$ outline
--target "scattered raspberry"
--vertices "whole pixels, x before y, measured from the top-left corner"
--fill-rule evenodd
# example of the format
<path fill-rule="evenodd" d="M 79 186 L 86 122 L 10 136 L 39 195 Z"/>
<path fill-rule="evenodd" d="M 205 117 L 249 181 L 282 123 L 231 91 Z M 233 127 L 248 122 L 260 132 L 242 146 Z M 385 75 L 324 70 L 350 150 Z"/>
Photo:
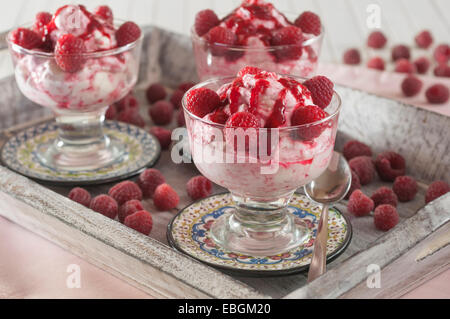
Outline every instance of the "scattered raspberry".
<path fill-rule="evenodd" d="M 395 61 L 395 72 L 402 73 L 414 73 L 416 72 L 416 68 L 414 64 L 409 61 L 408 59 L 401 58 Z"/>
<path fill-rule="evenodd" d="M 380 230 L 387 231 L 397 225 L 399 220 L 399 216 L 397 212 L 396 208 L 390 205 L 380 205 L 375 209 L 374 216 L 374 223 L 376 228 Z"/>
<path fill-rule="evenodd" d="M 223 108 L 218 108 L 212 113 L 209 114 L 204 118 L 211 121 L 212 122 L 220 124 L 226 124 L 226 121 L 227 123 L 229 117 L 226 113 Z"/>
<path fill-rule="evenodd" d="M 91 201 L 91 197 L 90 193 L 86 190 L 77 186 L 70 191 L 68 196 L 71 200 L 76 202 L 86 207 L 89 207 Z"/>
<path fill-rule="evenodd" d="M 320 108 L 325 109 L 330 103 L 332 99 L 334 92 L 334 86 L 333 82 L 326 77 L 318 75 L 320 76 L 315 76 L 307 80 L 302 84 L 307 87 L 311 94 L 312 99 L 315 105 L 319 106 Z"/>
<path fill-rule="evenodd" d="M 427 99 L 429 103 L 435 104 L 439 104 L 447 102 L 449 98 L 449 90 L 445 85 L 441 84 L 436 84 L 431 86 L 426 90 L 425 94 Z"/>
<path fill-rule="evenodd" d="M 295 26 L 288 26 L 277 30 L 272 37 L 271 42 L 271 46 L 282 46 L 281 48 L 277 48 L 274 53 L 278 60 L 278 61 L 295 60 L 301 57 L 303 52 L 302 48 L 302 44 L 304 39 L 302 30 Z"/>
<path fill-rule="evenodd" d="M 90 204 L 90 209 L 94 210 L 94 211 L 99 213 L 112 219 L 115 219 L 118 213 L 118 205 L 116 201 L 111 197 L 107 195 L 103 194 L 93 198 Z"/>
<path fill-rule="evenodd" d="M 198 200 L 199 199 L 204 198 L 210 195 L 212 191 L 212 184 L 210 180 L 205 177 L 200 175 L 201 176 L 196 176 L 190 179 L 187 184 L 187 192 L 190 197 L 194 200 Z"/>
<path fill-rule="evenodd" d="M 251 66 L 247 66 L 241 69 L 240 69 L 237 75 L 238 78 L 242 78 L 244 76 L 248 74 L 253 75 L 254 75 L 258 74 L 262 72 L 262 69 L 261 69 L 257 67 Z M 226 90 L 225 91 L 226 93 Z"/>
<path fill-rule="evenodd" d="M 430 62 L 427 57 L 420 57 L 414 61 L 414 65 L 416 66 L 417 73 L 421 74 L 425 74 L 428 70 L 430 66 Z"/>
<path fill-rule="evenodd" d="M 391 189 L 387 187 L 383 186 L 379 188 L 372 194 L 371 198 L 374 202 L 374 206 L 376 207 L 380 205 L 387 204 L 392 206 L 395 207 L 397 206 L 398 200 L 397 196 L 392 189 Z"/>
<path fill-rule="evenodd" d="M 167 184 L 160 184 L 156 189 L 153 196 L 154 205 L 156 206 L 158 210 L 162 211 L 166 211 L 174 208 L 178 205 L 179 201 L 179 197 L 175 190 L 169 185 Z"/>
<path fill-rule="evenodd" d="M 182 104 L 182 99 L 185 93 L 185 91 L 179 89 L 175 91 L 174 91 L 170 99 L 170 101 L 176 109 L 177 109 L 181 108 Z"/>
<path fill-rule="evenodd" d="M 182 127 L 186 125 L 185 117 L 184 112 L 184 110 L 180 110 L 177 115 L 177 121 L 178 127 Z"/>
<path fill-rule="evenodd" d="M 113 13 L 110 7 L 109 7 L 105 5 L 101 5 L 103 6 L 98 6 L 98 7 L 94 9 L 94 14 L 100 17 L 104 20 L 108 22 L 113 23 Z"/>
<path fill-rule="evenodd" d="M 165 179 L 161 172 L 159 170 L 152 168 L 148 169 L 147 169 L 141 173 L 138 179 L 137 183 L 141 189 L 144 197 L 148 198 L 152 197 L 157 187 L 158 186 L 165 183 Z"/>
<path fill-rule="evenodd" d="M 409 97 L 417 95 L 420 91 L 422 89 L 423 83 L 419 78 L 413 75 L 407 75 L 403 81 L 402 80 L 401 87 L 402 91 L 405 96 Z"/>
<path fill-rule="evenodd" d="M 160 100 L 164 100 L 165 99 L 167 95 L 166 90 L 162 85 L 158 83 L 154 83 L 149 86 L 146 91 L 146 96 L 149 103 L 152 104 Z"/>
<path fill-rule="evenodd" d="M 385 69 L 385 65 L 384 60 L 380 57 L 372 57 L 367 63 L 367 67 L 373 69 L 379 70 L 382 71 Z"/>
<path fill-rule="evenodd" d="M 312 12 L 308 11 L 305 11 L 295 20 L 294 24 L 302 30 L 303 32 L 316 35 L 316 36 L 320 35 L 322 30 L 320 17 L 316 14 Z"/>
<path fill-rule="evenodd" d="M 137 184 L 131 181 L 124 181 L 115 185 L 109 190 L 108 195 L 115 199 L 119 205 L 121 205 L 130 200 L 136 199 L 137 200 L 142 200 L 143 195 L 141 190 Z"/>
<path fill-rule="evenodd" d="M 374 203 L 372 199 L 365 195 L 361 190 L 357 189 L 350 195 L 350 197 L 347 206 L 348 211 L 354 215 L 359 217 L 367 215 L 372 211 L 374 207 Z"/>
<path fill-rule="evenodd" d="M 63 34 L 58 40 L 55 49 L 55 59 L 59 67 L 65 72 L 74 73 L 80 70 L 84 64 L 85 60 L 82 54 L 87 50 L 85 50 L 84 41 L 80 38 L 76 37 L 71 34 Z"/>
<path fill-rule="evenodd" d="M 117 110 L 115 105 L 110 105 L 106 111 L 105 114 L 105 118 L 108 120 L 114 120 L 116 118 L 117 114 Z"/>
<path fill-rule="evenodd" d="M 397 45 L 392 48 L 392 60 L 395 61 L 403 58 L 409 60 L 410 58 L 410 50 L 407 46 L 403 45 Z"/>
<path fill-rule="evenodd" d="M 202 118 L 209 113 L 210 113 L 218 107 L 220 103 L 220 98 L 216 92 L 207 88 L 196 88 L 198 89 L 193 89 L 187 92 L 185 100 L 186 104 L 185 106 L 188 110 L 190 112 L 197 116 Z"/>
<path fill-rule="evenodd" d="M 428 188 L 426 192 L 425 198 L 425 202 L 428 203 L 445 194 L 449 192 L 450 192 L 450 186 L 444 181 L 436 181 L 432 183 L 431 183 Z"/>
<path fill-rule="evenodd" d="M 406 168 L 406 164 L 404 158 L 399 154 L 391 151 L 387 151 L 378 155 L 375 162 L 375 166 L 379 176 L 383 181 L 387 181 L 392 182 L 394 181 L 396 177 L 400 176 L 405 175 Z"/>
<path fill-rule="evenodd" d="M 130 215 L 125 218 L 124 223 L 127 226 L 145 235 L 149 235 L 152 229 L 153 223 L 152 215 L 147 211 L 143 210 L 141 210 Z"/>
<path fill-rule="evenodd" d="M 138 200 L 130 200 L 121 205 L 118 212 L 118 218 L 121 223 L 124 223 L 125 218 L 130 215 L 138 211 L 144 210 L 142 203 Z"/>
<path fill-rule="evenodd" d="M 350 195 L 357 189 L 361 189 L 361 186 L 359 178 L 357 174 L 352 170 L 351 171 L 351 177 L 352 177 L 350 189 L 349 190 L 345 197 L 345 199 L 349 199 Z"/>
<path fill-rule="evenodd" d="M 234 44 L 236 40 L 236 34 L 230 30 L 219 26 L 214 26 L 205 36 L 205 40 L 209 43 L 212 55 L 217 56 L 224 56 L 227 52 L 227 46 L 230 46 Z"/>
<path fill-rule="evenodd" d="M 349 165 L 352 170 L 358 175 L 361 185 L 365 185 L 370 183 L 373 179 L 375 175 L 375 170 L 373 162 L 370 156 L 358 156 L 353 158 L 349 161 Z"/>
<path fill-rule="evenodd" d="M 437 46 L 434 51 L 434 56 L 435 60 L 439 63 L 444 63 L 444 64 L 448 62 L 450 58 L 450 46 L 446 44 L 441 44 Z"/>
<path fill-rule="evenodd" d="M 137 108 L 139 107 L 139 103 L 132 93 L 129 93 L 129 94 L 117 102 L 115 103 L 117 108 L 117 112 L 121 112 L 129 108 Z"/>
<path fill-rule="evenodd" d="M 310 106 L 296 106 L 292 114 L 291 121 L 291 126 L 295 126 L 313 123 L 322 120 L 330 115 L 318 106 L 312 105 Z M 328 125 L 328 121 L 319 124 L 303 127 L 299 127 L 297 130 L 298 137 L 302 140 L 311 140 L 321 135 Z"/>
<path fill-rule="evenodd" d="M 10 33 L 9 37 L 10 41 L 19 46 L 26 49 L 32 49 L 37 48 L 42 44 L 42 40 L 41 38 L 37 33 L 25 28 L 18 28 Z"/>
<path fill-rule="evenodd" d="M 218 25 L 219 25 L 220 21 L 219 19 L 213 10 L 208 9 L 198 12 L 195 18 L 195 22 L 194 27 L 196 32 L 198 36 L 202 36 L 204 35 L 214 27 Z"/>
<path fill-rule="evenodd" d="M 127 109 L 126 109 L 118 114 L 117 119 L 118 121 L 134 125 L 142 128 L 145 127 L 145 122 L 144 120 L 137 110 L 138 109 L 131 108 Z"/>
<path fill-rule="evenodd" d="M 180 84 L 177 89 L 182 91 L 185 92 L 186 92 L 197 84 L 194 83 L 192 82 L 184 82 Z"/>
<path fill-rule="evenodd" d="M 434 75 L 438 77 L 450 77 L 450 66 L 449 66 L 445 64 L 441 64 L 437 66 L 436 66 L 434 70 Z"/>
<path fill-rule="evenodd" d="M 367 145 L 359 141 L 355 140 L 352 140 L 347 142 L 344 146 L 343 150 L 343 154 L 347 161 L 351 160 L 353 158 L 360 156 L 366 156 L 371 157 L 372 153 L 371 148 Z"/>
<path fill-rule="evenodd" d="M 431 34 L 428 30 L 424 30 L 417 34 L 415 38 L 414 38 L 416 43 L 418 47 L 426 49 L 430 47 L 430 46 L 433 42 L 433 38 Z"/>
<path fill-rule="evenodd" d="M 170 102 L 162 100 L 155 103 L 149 110 L 149 114 L 154 123 L 158 125 L 166 125 L 171 123 L 173 117 L 174 107 Z"/>
<path fill-rule="evenodd" d="M 126 22 L 120 26 L 116 33 L 116 38 L 118 46 L 124 46 L 131 43 L 136 41 L 140 38 L 141 34 L 141 30 L 139 26 L 133 22 L 129 21 L 127 22 Z"/>
<path fill-rule="evenodd" d="M 415 196 L 418 191 L 418 187 L 417 183 L 415 179 L 409 176 L 400 176 L 395 179 L 393 186 L 393 190 L 401 202 L 407 202 L 413 200 Z"/>
<path fill-rule="evenodd" d="M 380 31 L 374 31 L 370 33 L 367 40 L 367 45 L 368 47 L 376 49 L 380 49 L 384 47 L 387 42 L 387 40 L 384 34 Z"/>
<path fill-rule="evenodd" d="M 227 121 L 226 123 L 226 127 L 233 128 L 231 127 L 253 128 L 257 128 L 261 127 L 260 119 L 251 113 L 244 111 L 241 112 L 237 112 L 230 117 Z"/>
<path fill-rule="evenodd" d="M 356 65 L 360 64 L 361 60 L 361 57 L 358 49 L 352 48 L 353 49 L 349 49 L 344 53 L 343 60 L 344 63 L 350 65 Z"/>
<path fill-rule="evenodd" d="M 171 137 L 172 133 L 171 131 L 161 127 L 153 126 L 155 127 L 150 128 L 149 132 L 157 138 L 161 146 L 161 149 L 165 150 L 168 149 L 172 141 Z"/>

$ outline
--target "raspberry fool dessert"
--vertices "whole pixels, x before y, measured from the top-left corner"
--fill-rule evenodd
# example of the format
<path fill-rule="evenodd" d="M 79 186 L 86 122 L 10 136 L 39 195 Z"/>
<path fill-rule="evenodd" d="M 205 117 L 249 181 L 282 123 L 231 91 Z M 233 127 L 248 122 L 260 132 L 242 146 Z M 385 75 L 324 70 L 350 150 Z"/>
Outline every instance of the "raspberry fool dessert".
<path fill-rule="evenodd" d="M 107 107 L 125 96 L 132 88 L 137 80 L 142 35 L 139 27 L 132 22 L 115 22 L 111 9 L 103 5 L 91 12 L 81 5 L 67 5 L 60 8 L 53 14 L 39 11 L 32 25 L 18 28 L 10 32 L 7 39 L 14 65 L 16 81 L 22 93 L 33 102 L 49 108 L 55 113 L 59 129 L 59 137 L 47 145 L 41 145 L 38 157 L 44 164 L 56 169 L 74 170 L 97 169 L 106 166 L 119 159 L 123 153 L 123 146 L 117 145 L 102 132 L 102 125 Z"/>
<path fill-rule="evenodd" d="M 220 20 L 214 11 L 209 9 L 203 10 L 196 15 L 195 24 L 191 32 L 198 74 L 202 80 L 214 77 L 235 75 L 241 68 L 247 65 L 252 65 L 282 74 L 289 74 L 304 77 L 311 77 L 315 72 L 323 38 L 323 30 L 320 19 L 316 14 L 306 11 L 290 20 L 270 3 L 263 0 L 244 0 L 240 6 Z"/>
<path fill-rule="evenodd" d="M 231 191 L 235 205 L 215 223 L 211 229 L 212 236 L 216 243 L 227 250 L 255 256 L 273 255 L 293 249 L 309 239 L 310 233 L 298 223 L 286 207 L 295 190 L 321 175 L 329 165 L 333 152 L 341 103 L 340 99 L 333 89 L 333 83 L 324 76 L 317 76 L 305 81 L 298 77 L 281 75 L 254 67 L 245 67 L 234 77 L 208 80 L 194 87 L 186 93 L 183 103 L 192 156 L 197 167 L 205 177 Z"/>

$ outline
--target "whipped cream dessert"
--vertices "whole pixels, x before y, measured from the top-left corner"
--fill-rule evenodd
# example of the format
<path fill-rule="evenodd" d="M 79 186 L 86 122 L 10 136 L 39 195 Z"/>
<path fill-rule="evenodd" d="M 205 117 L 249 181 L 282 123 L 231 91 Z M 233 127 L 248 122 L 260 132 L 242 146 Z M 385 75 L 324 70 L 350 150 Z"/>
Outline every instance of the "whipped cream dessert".
<path fill-rule="evenodd" d="M 313 75 L 316 67 L 321 45 L 322 33 L 320 18 L 312 12 L 305 12 L 292 22 L 271 4 L 263 0 L 244 0 L 240 6 L 220 20 L 212 10 L 208 9 L 198 12 L 192 33 L 193 43 L 199 77 L 203 79 L 220 76 L 233 75 L 244 66 L 252 65 L 282 74 L 290 74 L 305 77 Z"/>
<path fill-rule="evenodd" d="M 325 81 L 323 77 L 315 77 L 302 84 L 296 78 L 284 76 L 252 67 L 246 67 L 239 72 L 237 77 L 230 83 L 216 83 L 216 87 L 195 87 L 186 94 L 185 100 L 186 120 L 194 162 L 203 175 L 217 184 L 227 188 L 234 194 L 264 201 L 271 201 L 286 195 L 319 176 L 327 167 L 331 159 L 334 147 L 340 103 L 334 94 L 332 85 L 327 92 L 316 91 L 317 81 Z M 261 137 L 265 143 L 269 139 L 267 150 L 258 153 L 262 144 L 258 144 Z M 240 139 L 246 144 L 240 148 L 235 145 L 240 134 L 249 136 Z M 318 107 L 316 102 L 323 101 L 323 96 L 329 96 L 328 104 Z M 251 138 L 257 143 L 256 152 L 251 152 Z"/>
<path fill-rule="evenodd" d="M 126 22 L 118 29 L 113 23 L 112 11 L 106 6 L 101 6 L 91 13 L 83 5 L 65 5 L 52 14 L 44 12 L 38 13 L 35 23 L 30 29 L 20 28 L 11 32 L 9 39 L 13 55 L 17 83 L 22 92 L 31 100 L 41 105 L 51 108 L 58 113 L 67 112 L 87 112 L 94 111 L 107 106 L 124 97 L 136 83 L 138 67 L 139 44 L 132 46 L 128 49 L 120 50 L 122 46 L 137 41 L 140 37 L 140 29 L 133 22 Z M 28 49 L 24 53 L 20 48 Z"/>

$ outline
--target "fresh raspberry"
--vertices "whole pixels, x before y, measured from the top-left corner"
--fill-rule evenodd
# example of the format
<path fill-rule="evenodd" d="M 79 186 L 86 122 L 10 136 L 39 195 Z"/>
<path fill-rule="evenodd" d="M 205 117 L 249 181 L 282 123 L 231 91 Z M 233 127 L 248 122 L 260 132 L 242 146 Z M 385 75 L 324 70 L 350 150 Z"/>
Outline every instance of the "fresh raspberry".
<path fill-rule="evenodd" d="M 233 128 L 231 127 L 253 128 L 257 128 L 261 127 L 260 119 L 251 113 L 244 111 L 241 112 L 237 112 L 232 115 L 227 121 L 226 123 L 226 127 Z"/>
<path fill-rule="evenodd" d="M 158 210 L 163 211 L 167 211 L 174 208 L 178 205 L 179 201 L 179 197 L 175 190 L 169 185 L 167 184 L 160 184 L 156 189 L 153 196 L 154 205 L 156 206 Z"/>
<path fill-rule="evenodd" d="M 177 123 L 178 127 L 182 127 L 186 125 L 185 117 L 184 112 L 184 110 L 180 110 L 177 115 Z"/>
<path fill-rule="evenodd" d="M 401 87 L 402 91 L 405 96 L 409 97 L 417 95 L 420 91 L 422 89 L 423 83 L 419 78 L 413 75 L 407 75 L 403 81 L 402 80 Z"/>
<path fill-rule="evenodd" d="M 320 17 L 316 14 L 312 12 L 308 11 L 304 11 L 295 21 L 294 24 L 298 27 L 305 33 L 313 34 L 317 36 L 320 35 L 320 34 L 322 30 Z"/>
<path fill-rule="evenodd" d="M 282 46 L 281 48 L 277 48 L 275 52 L 274 52 L 279 61 L 294 60 L 301 58 L 303 52 L 302 45 L 304 39 L 302 31 L 300 28 L 293 26 L 288 26 L 280 29 L 276 30 L 271 40 L 271 45 L 276 46 Z"/>
<path fill-rule="evenodd" d="M 99 213 L 112 219 L 115 219 L 118 213 L 118 205 L 116 201 L 111 197 L 107 195 L 103 194 L 98 196 L 97 196 L 91 200 L 90 207 L 90 209 L 94 210 L 94 211 Z"/>
<path fill-rule="evenodd" d="M 444 181 L 435 181 L 428 186 L 425 197 L 425 202 L 428 203 L 445 194 L 449 192 L 450 192 L 450 186 Z"/>
<path fill-rule="evenodd" d="M 372 194 L 371 198 L 374 202 L 374 206 L 376 207 L 383 204 L 388 204 L 394 207 L 396 207 L 398 202 L 398 200 L 397 196 L 392 189 L 391 189 L 387 187 L 383 186 L 379 188 Z"/>
<path fill-rule="evenodd" d="M 137 184 L 131 181 L 124 181 L 115 185 L 109 190 L 108 195 L 115 199 L 119 205 L 121 205 L 130 200 L 136 199 L 137 200 L 142 200 L 143 195 L 141 190 Z"/>
<path fill-rule="evenodd" d="M 171 123 L 173 116 L 174 108 L 173 104 L 167 101 L 162 100 L 155 103 L 149 110 L 149 114 L 154 123 L 158 125 L 166 125 Z"/>
<path fill-rule="evenodd" d="M 301 125 L 308 124 L 320 121 L 328 116 L 329 114 L 319 107 L 314 105 L 306 106 L 296 106 L 293 112 L 291 118 L 291 126 L 296 126 Z M 298 137 L 302 140 L 311 140 L 321 135 L 328 125 L 328 121 L 319 124 L 303 127 L 299 127 L 297 131 Z"/>
<path fill-rule="evenodd" d="M 357 174 L 352 170 L 351 171 L 351 178 L 352 176 L 351 184 L 350 188 L 345 197 L 345 199 L 349 199 L 350 195 L 357 189 L 361 189 L 361 186 L 359 178 Z"/>
<path fill-rule="evenodd" d="M 55 51 L 55 59 L 59 67 L 65 72 L 74 73 L 78 71 L 82 68 L 85 61 L 83 54 L 86 50 L 83 40 L 71 34 L 63 34 L 58 40 L 56 44 Z"/>
<path fill-rule="evenodd" d="M 415 179 L 409 176 L 400 176 L 395 179 L 393 186 L 393 190 L 401 202 L 407 202 L 413 200 L 415 196 L 418 191 L 418 187 L 417 183 Z"/>
<path fill-rule="evenodd" d="M 220 124 L 226 124 L 229 118 L 228 113 L 227 115 L 223 108 L 218 108 L 213 112 L 207 115 L 205 118 L 206 119 L 212 122 Z"/>
<path fill-rule="evenodd" d="M 403 45 L 397 45 L 392 48 L 392 53 L 391 53 L 393 62 L 403 58 L 409 60 L 410 58 L 410 50 L 407 46 Z"/>
<path fill-rule="evenodd" d="M 330 103 L 332 99 L 334 92 L 334 86 L 333 82 L 326 77 L 318 75 L 320 76 L 315 76 L 307 80 L 302 84 L 307 87 L 311 94 L 312 99 L 315 105 L 319 106 L 320 108 L 325 109 Z"/>
<path fill-rule="evenodd" d="M 182 104 L 182 99 L 185 93 L 185 91 L 179 89 L 174 91 L 170 99 L 170 101 L 176 109 L 177 109 L 181 108 Z"/>
<path fill-rule="evenodd" d="M 441 64 L 437 66 L 436 66 L 434 70 L 434 75 L 438 77 L 450 77 L 450 66 L 449 66 L 445 64 Z"/>
<path fill-rule="evenodd" d="M 130 200 L 121 205 L 118 212 L 118 218 L 121 223 L 124 223 L 125 218 L 130 215 L 138 211 L 144 210 L 142 203 L 138 200 Z"/>
<path fill-rule="evenodd" d="M 118 121 L 134 125 L 142 128 L 145 127 L 145 122 L 144 120 L 137 110 L 138 109 L 132 108 L 128 108 L 130 109 L 126 109 L 118 114 L 117 119 Z"/>
<path fill-rule="evenodd" d="M 19 46 L 26 49 L 32 49 L 37 48 L 42 44 L 42 40 L 41 38 L 37 33 L 25 28 L 18 28 L 10 33 L 9 37 L 10 41 Z"/>
<path fill-rule="evenodd" d="M 261 73 L 262 71 L 260 68 L 252 66 L 246 66 L 239 70 L 238 74 L 237 72 L 237 76 L 238 78 L 242 78 L 244 76 L 248 74 L 253 75 L 255 75 Z"/>
<path fill-rule="evenodd" d="M 114 104 L 109 106 L 105 113 L 105 118 L 108 120 L 112 120 L 116 119 L 117 113 L 117 109 L 115 105 Z"/>
<path fill-rule="evenodd" d="M 366 156 L 370 157 L 372 156 L 372 152 L 371 148 L 367 145 L 357 140 L 350 140 L 344 145 L 343 150 L 343 154 L 345 158 L 349 161 L 353 158 L 360 156 Z"/>
<path fill-rule="evenodd" d="M 202 118 L 213 111 L 219 106 L 220 102 L 220 98 L 216 92 L 207 88 L 196 88 L 198 89 L 193 89 L 187 92 L 185 99 L 186 105 L 187 110 L 197 116 Z"/>
<path fill-rule="evenodd" d="M 376 228 L 383 231 L 387 231 L 397 225 L 399 220 L 399 216 L 395 207 L 385 204 L 386 205 L 381 205 L 376 208 L 374 212 L 374 223 Z"/>
<path fill-rule="evenodd" d="M 416 66 L 417 73 L 421 74 L 425 74 L 428 70 L 430 66 L 430 62 L 427 57 L 420 57 L 414 61 L 414 65 Z"/>
<path fill-rule="evenodd" d="M 177 89 L 182 91 L 185 92 L 186 92 L 197 84 L 194 83 L 192 82 L 184 82 L 180 84 Z"/>
<path fill-rule="evenodd" d="M 228 29 L 218 26 L 214 26 L 205 36 L 205 40 L 209 43 L 212 55 L 217 56 L 222 56 L 226 54 L 228 50 L 227 51 L 227 46 L 231 46 L 235 43 L 236 39 L 235 33 Z"/>
<path fill-rule="evenodd" d="M 155 126 L 150 128 L 149 132 L 157 138 L 161 146 L 161 149 L 165 150 L 168 149 L 172 141 L 171 136 L 172 136 L 172 132 L 171 131 L 161 127 L 160 127 Z"/>
<path fill-rule="evenodd" d="M 380 31 L 374 31 L 370 33 L 367 39 L 367 46 L 371 48 L 377 49 L 381 49 L 382 48 L 386 45 L 387 41 L 387 39 L 384 34 Z"/>
<path fill-rule="evenodd" d="M 70 191 L 68 196 L 71 200 L 76 202 L 84 206 L 89 207 L 91 201 L 91 197 L 90 193 L 86 190 L 77 186 Z"/>
<path fill-rule="evenodd" d="M 382 71 L 385 69 L 385 65 L 384 60 L 380 57 L 372 57 L 367 63 L 367 67 L 373 69 L 379 70 Z"/>
<path fill-rule="evenodd" d="M 123 224 L 145 235 L 149 235 L 152 229 L 153 223 L 152 215 L 148 211 L 143 210 L 136 212 L 126 217 Z"/>
<path fill-rule="evenodd" d="M 433 42 L 433 38 L 431 34 L 428 30 L 424 30 L 417 34 L 414 39 L 418 47 L 425 49 L 429 48 L 430 46 Z"/>
<path fill-rule="evenodd" d="M 361 190 L 357 189 L 350 195 L 350 196 L 349 200 L 347 204 L 347 208 L 349 212 L 358 217 L 364 216 L 369 214 L 374 208 L 374 204 L 373 200 L 364 194 Z"/>
<path fill-rule="evenodd" d="M 118 113 L 119 112 L 121 112 L 129 108 L 137 108 L 139 107 L 139 103 L 130 91 L 130 93 L 129 94 L 114 104 L 116 104 L 116 105 Z"/>
<path fill-rule="evenodd" d="M 129 21 L 121 25 L 117 31 L 116 32 L 116 38 L 118 46 L 124 46 L 133 42 L 134 42 L 140 38 L 141 34 L 141 30 L 139 26 L 133 22 Z"/>
<path fill-rule="evenodd" d="M 152 168 L 148 169 L 147 169 L 141 173 L 137 181 L 137 183 L 141 189 L 144 197 L 148 198 L 152 197 L 157 187 L 158 186 L 165 183 L 166 182 L 164 177 L 160 171 L 156 169 Z"/>
<path fill-rule="evenodd" d="M 52 18 L 53 17 L 51 13 L 45 12 L 40 12 L 36 14 L 35 21 L 33 25 L 33 31 L 34 31 L 41 36 L 45 36 L 45 27 L 51 22 Z"/>
<path fill-rule="evenodd" d="M 373 162 L 370 156 L 358 156 L 353 158 L 349 161 L 349 165 L 352 170 L 358 175 L 361 185 L 365 185 L 371 183 L 375 175 L 375 170 Z"/>
<path fill-rule="evenodd" d="M 429 103 L 435 104 L 439 104 L 447 102 L 449 98 L 449 90 L 445 85 L 441 84 L 436 84 L 431 86 L 426 90 L 425 94 L 427 99 Z"/>
<path fill-rule="evenodd" d="M 416 71 L 415 65 L 408 60 L 408 59 L 401 58 L 395 61 L 395 70 L 393 71 L 400 73 L 415 73 Z"/>
<path fill-rule="evenodd" d="M 343 61 L 345 64 L 352 65 L 356 65 L 360 64 L 361 60 L 361 57 L 358 49 L 353 48 L 346 50 L 343 57 Z"/>
<path fill-rule="evenodd" d="M 190 197 L 194 200 L 198 200 L 199 199 L 204 198 L 210 195 L 212 191 L 212 184 L 210 180 L 205 177 L 200 175 L 201 176 L 196 176 L 190 179 L 187 184 L 187 192 Z"/>
<path fill-rule="evenodd" d="M 208 9 L 198 12 L 195 18 L 195 22 L 194 27 L 196 32 L 198 36 L 202 36 L 204 35 L 215 26 L 219 25 L 220 21 L 219 19 L 213 10 Z"/>
<path fill-rule="evenodd" d="M 434 56 L 435 60 L 439 63 L 444 63 L 444 64 L 448 62 L 450 58 L 450 46 L 447 44 L 441 44 L 437 46 L 434 51 Z"/>
<path fill-rule="evenodd" d="M 166 90 L 162 85 L 158 83 L 154 83 L 149 86 L 146 91 L 146 96 L 149 103 L 152 104 L 160 100 L 164 100 L 165 99 L 167 95 Z"/>
<path fill-rule="evenodd" d="M 387 181 L 392 182 L 394 181 L 396 177 L 400 176 L 405 175 L 406 167 L 405 159 L 399 154 L 391 151 L 387 151 L 378 155 L 375 162 L 375 166 L 379 176 L 383 181 Z"/>
<path fill-rule="evenodd" d="M 101 5 L 103 6 L 98 6 L 98 7 L 94 9 L 94 14 L 100 17 L 104 20 L 110 23 L 113 23 L 114 17 L 113 18 L 113 13 L 110 7 L 109 7 L 105 5 Z"/>

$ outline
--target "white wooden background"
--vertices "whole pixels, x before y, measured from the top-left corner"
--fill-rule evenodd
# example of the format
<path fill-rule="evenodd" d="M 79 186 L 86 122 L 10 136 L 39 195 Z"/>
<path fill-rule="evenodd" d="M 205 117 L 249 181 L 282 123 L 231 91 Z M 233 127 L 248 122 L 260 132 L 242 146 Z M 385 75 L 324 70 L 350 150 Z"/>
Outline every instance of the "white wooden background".
<path fill-rule="evenodd" d="M 378 4 L 381 9 L 382 28 L 388 36 L 390 43 L 401 43 L 412 44 L 414 35 L 419 31 L 425 28 L 431 30 L 437 42 L 450 42 L 450 0 L 272 0 L 276 7 L 285 12 L 290 12 L 296 15 L 305 10 L 310 10 L 318 13 L 321 17 L 326 29 L 326 36 L 321 57 L 322 61 L 339 63 L 344 50 L 352 46 L 362 46 L 369 31 L 366 25 L 367 14 L 366 9 L 369 4 Z M 193 23 L 196 12 L 205 8 L 210 8 L 222 15 L 229 12 L 241 2 L 240 0 L 77 0 L 0 0 L 0 32 L 32 20 L 36 12 L 45 10 L 52 12 L 62 5 L 69 3 L 78 3 L 85 4 L 89 10 L 101 4 L 107 4 L 112 7 L 114 13 L 118 17 L 134 21 L 139 24 L 153 24 L 180 33 L 188 34 Z M 11 63 L 7 54 L 3 51 L 0 55 L 0 77 L 11 74 L 12 70 Z"/>

